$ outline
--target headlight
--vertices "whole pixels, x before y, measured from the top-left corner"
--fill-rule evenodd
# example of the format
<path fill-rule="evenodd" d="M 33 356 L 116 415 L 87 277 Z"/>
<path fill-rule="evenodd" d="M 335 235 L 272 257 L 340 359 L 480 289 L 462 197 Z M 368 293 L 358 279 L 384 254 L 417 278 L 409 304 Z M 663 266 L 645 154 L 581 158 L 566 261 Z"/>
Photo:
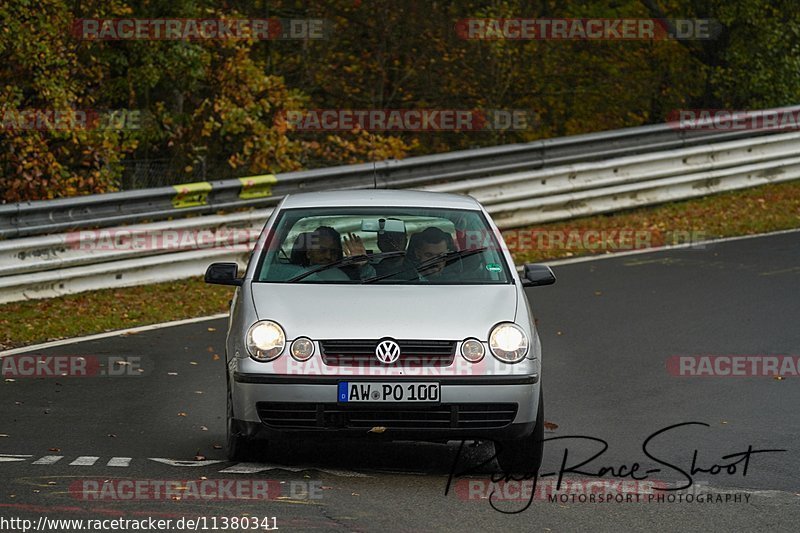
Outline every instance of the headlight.
<path fill-rule="evenodd" d="M 259 321 L 251 326 L 247 332 L 246 345 L 249 352 L 253 359 L 263 362 L 277 358 L 282 352 L 285 346 L 285 335 L 282 328 L 277 323 L 270 321 Z"/>
<path fill-rule="evenodd" d="M 521 361 L 527 353 L 528 349 L 528 340 L 523 330 L 515 324 L 511 323 L 502 323 L 495 327 L 491 332 L 489 338 L 489 344 L 490 350 L 495 357 L 501 361 L 508 363 L 515 363 Z"/>
<path fill-rule="evenodd" d="M 314 354 L 314 345 L 312 340 L 306 337 L 299 337 L 292 342 L 290 349 L 291 356 L 299 361 L 306 361 Z"/>
<path fill-rule="evenodd" d="M 461 354 L 468 362 L 477 363 L 484 357 L 485 351 L 483 344 L 479 341 L 475 339 L 467 339 L 462 342 L 461 349 Z"/>

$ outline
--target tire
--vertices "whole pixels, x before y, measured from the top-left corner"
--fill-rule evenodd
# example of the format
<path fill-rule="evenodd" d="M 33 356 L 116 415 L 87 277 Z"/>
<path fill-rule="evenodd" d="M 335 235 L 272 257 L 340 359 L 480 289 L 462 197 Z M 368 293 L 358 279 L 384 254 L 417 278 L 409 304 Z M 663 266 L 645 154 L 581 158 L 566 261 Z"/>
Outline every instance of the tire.
<path fill-rule="evenodd" d="M 538 472 L 542 462 L 544 434 L 543 393 L 540 386 L 539 402 L 535 426 L 531 434 L 521 438 L 497 443 L 496 448 L 496 458 L 503 472 L 507 474 L 526 474 L 531 475 Z"/>
<path fill-rule="evenodd" d="M 234 418 L 232 399 L 232 393 L 228 384 L 227 403 L 227 410 L 226 425 L 227 429 L 226 444 L 227 458 L 231 461 L 247 461 L 252 453 L 252 443 L 251 439 L 242 433 L 238 421 Z"/>

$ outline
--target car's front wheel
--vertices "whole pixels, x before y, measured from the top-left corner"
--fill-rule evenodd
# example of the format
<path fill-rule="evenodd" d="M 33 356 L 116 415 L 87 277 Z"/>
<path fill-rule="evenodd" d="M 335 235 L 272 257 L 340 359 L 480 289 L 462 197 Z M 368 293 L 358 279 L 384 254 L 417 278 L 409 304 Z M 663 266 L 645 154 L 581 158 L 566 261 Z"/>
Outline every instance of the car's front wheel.
<path fill-rule="evenodd" d="M 500 442 L 496 444 L 496 458 L 503 472 L 507 474 L 535 474 L 541 466 L 543 454 L 544 424 L 542 386 L 540 392 L 536 422 L 534 429 L 530 435 L 518 439 Z"/>
<path fill-rule="evenodd" d="M 232 397 L 230 386 L 228 386 L 227 401 L 227 436 L 226 440 L 227 446 L 227 456 L 230 461 L 246 461 L 250 456 L 252 448 L 252 442 L 250 438 L 242 432 L 238 422 L 234 417 Z"/>

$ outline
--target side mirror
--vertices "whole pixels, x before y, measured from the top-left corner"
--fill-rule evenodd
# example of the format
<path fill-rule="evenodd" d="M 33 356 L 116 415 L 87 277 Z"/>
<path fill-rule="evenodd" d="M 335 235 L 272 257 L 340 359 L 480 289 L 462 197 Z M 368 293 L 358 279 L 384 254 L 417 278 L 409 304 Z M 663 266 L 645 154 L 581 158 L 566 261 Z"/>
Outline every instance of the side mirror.
<path fill-rule="evenodd" d="M 549 266 L 542 264 L 534 264 L 532 263 L 523 265 L 522 285 L 525 287 L 541 286 L 554 284 L 556 281 L 555 275 Z"/>
<path fill-rule="evenodd" d="M 234 262 L 222 262 L 220 263 L 213 263 L 207 268 L 204 279 L 206 283 L 224 285 L 241 286 L 243 282 L 242 278 L 237 278 L 238 270 L 238 265 Z"/>

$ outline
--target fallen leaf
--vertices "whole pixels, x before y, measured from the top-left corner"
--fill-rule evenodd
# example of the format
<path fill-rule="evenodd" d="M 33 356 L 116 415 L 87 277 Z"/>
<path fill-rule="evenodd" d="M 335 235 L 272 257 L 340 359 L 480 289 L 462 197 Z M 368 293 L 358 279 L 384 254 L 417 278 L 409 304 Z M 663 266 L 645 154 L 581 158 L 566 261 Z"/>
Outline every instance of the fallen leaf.
<path fill-rule="evenodd" d="M 350 494 L 353 496 L 358 496 L 361 494 L 357 493 L 354 492 Z"/>
<path fill-rule="evenodd" d="M 205 426 L 200 426 L 200 429 L 203 431 L 208 431 L 208 428 Z"/>
<path fill-rule="evenodd" d="M 375 426 L 377 427 L 373 427 L 367 432 L 372 433 L 380 433 L 378 434 L 385 432 L 387 428 L 382 426 Z"/>
<path fill-rule="evenodd" d="M 179 412 L 178 415 L 178 416 L 185 417 L 187 416 L 187 413 L 183 412 Z"/>
<path fill-rule="evenodd" d="M 6 380 L 5 378 L 5 382 L 15 382 L 16 380 L 11 378 L 7 378 Z"/>
<path fill-rule="evenodd" d="M 200 454 L 199 450 L 198 450 L 194 458 L 194 460 L 199 461 L 203 461 L 207 458 L 204 455 Z"/>
<path fill-rule="evenodd" d="M 779 375 L 778 375 L 774 377 L 775 380 L 780 381 L 784 379 L 784 377 Z"/>
<path fill-rule="evenodd" d="M 48 451 L 53 452 L 59 452 L 62 450 L 59 448 L 49 448 Z"/>
<path fill-rule="evenodd" d="M 203 391 L 202 391 L 196 390 L 198 391 L 194 391 L 195 394 L 203 394 Z"/>
<path fill-rule="evenodd" d="M 179 374 L 176 372 L 168 372 L 167 375 L 173 376 L 177 376 Z"/>
<path fill-rule="evenodd" d="M 131 365 L 131 363 L 127 361 L 116 360 L 114 364 L 122 366 L 125 365 Z"/>
<path fill-rule="evenodd" d="M 198 363 L 194 361 L 192 361 L 191 360 L 190 365 L 198 365 Z"/>
<path fill-rule="evenodd" d="M 545 421 L 544 424 L 544 428 L 548 430 L 554 430 L 558 428 L 558 425 L 554 423 L 547 421 Z"/>
<path fill-rule="evenodd" d="M 222 449 L 223 447 L 222 445 L 218 444 L 214 444 L 213 447 L 215 449 Z"/>
<path fill-rule="evenodd" d="M 562 331 L 558 331 L 555 333 L 559 336 L 563 335 Z"/>
<path fill-rule="evenodd" d="M 118 436 L 115 434 L 107 434 L 108 437 L 116 438 Z"/>
<path fill-rule="evenodd" d="M 0 438 L 8 437 L 10 435 L 6 434 L 0 434 Z"/>
<path fill-rule="evenodd" d="M 598 296 L 602 295 L 602 291 L 596 291 L 594 292 L 595 296 Z"/>
<path fill-rule="evenodd" d="M 50 481 L 46 483 L 49 485 L 55 485 L 58 483 L 54 481 Z"/>
<path fill-rule="evenodd" d="M 212 360 L 216 361 L 219 360 L 220 360 L 220 356 L 217 354 L 213 354 Z"/>
<path fill-rule="evenodd" d="M 207 331 L 211 332 L 215 332 L 217 328 L 209 327 L 208 326 Z"/>

